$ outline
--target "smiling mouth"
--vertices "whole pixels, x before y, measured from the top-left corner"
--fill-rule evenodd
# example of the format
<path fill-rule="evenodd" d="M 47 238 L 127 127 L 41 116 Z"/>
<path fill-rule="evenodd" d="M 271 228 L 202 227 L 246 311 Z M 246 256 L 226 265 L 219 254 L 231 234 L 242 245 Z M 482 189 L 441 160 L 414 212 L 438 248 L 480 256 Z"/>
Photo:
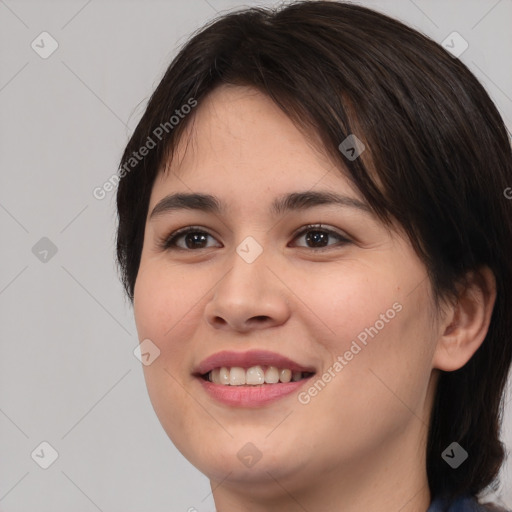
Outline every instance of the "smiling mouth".
<path fill-rule="evenodd" d="M 313 372 L 293 371 L 287 368 L 280 368 L 273 366 L 267 366 L 257 365 L 248 368 L 238 367 L 219 367 L 199 376 L 204 380 L 216 384 L 228 386 L 256 386 L 295 382 L 309 378 L 314 374 Z"/>

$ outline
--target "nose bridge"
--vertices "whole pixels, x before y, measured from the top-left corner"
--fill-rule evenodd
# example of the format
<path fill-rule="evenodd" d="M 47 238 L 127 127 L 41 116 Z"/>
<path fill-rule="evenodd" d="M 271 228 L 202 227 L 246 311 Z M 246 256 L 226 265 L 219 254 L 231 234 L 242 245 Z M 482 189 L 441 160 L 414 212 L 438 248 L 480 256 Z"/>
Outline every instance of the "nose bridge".
<path fill-rule="evenodd" d="M 259 259 L 261 265 L 261 257 L 264 251 L 263 245 L 251 235 L 244 238 L 236 248 L 236 253 L 246 264 L 251 265 Z M 260 239 L 264 237 L 260 237 Z"/>
<path fill-rule="evenodd" d="M 265 251 L 262 243 L 258 242 L 255 237 L 248 235 L 235 247 L 235 251 L 230 259 L 231 270 L 226 277 L 229 286 L 233 286 L 236 294 L 237 290 L 241 295 L 252 292 L 251 295 L 254 299 L 258 293 L 259 286 L 266 282 L 265 272 L 268 272 L 266 265 L 268 261 L 268 247 Z M 246 290 L 246 285 L 252 288 Z"/>
<path fill-rule="evenodd" d="M 238 330 L 245 330 L 257 320 L 258 324 L 262 319 L 267 323 L 283 322 L 287 315 L 287 302 L 278 288 L 276 280 L 273 274 L 267 267 L 271 258 L 267 250 L 252 236 L 247 236 L 236 247 L 234 252 L 228 259 L 229 270 L 214 289 L 213 295 L 206 307 L 205 313 L 210 324 L 217 326 L 226 324 Z"/>

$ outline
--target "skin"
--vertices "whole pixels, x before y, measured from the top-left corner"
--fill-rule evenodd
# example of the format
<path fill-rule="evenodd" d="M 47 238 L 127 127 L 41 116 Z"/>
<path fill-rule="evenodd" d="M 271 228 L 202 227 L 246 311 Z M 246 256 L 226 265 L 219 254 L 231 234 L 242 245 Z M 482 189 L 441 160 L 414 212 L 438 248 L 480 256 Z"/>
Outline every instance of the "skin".
<path fill-rule="evenodd" d="M 321 205 L 308 210 L 289 212 L 277 218 L 268 211 L 273 198 L 292 191 L 329 190 L 364 201 L 361 194 L 308 137 L 266 96 L 248 87 L 220 86 L 199 104 L 168 168 L 157 176 L 151 195 L 141 261 L 134 294 L 135 318 L 140 341 L 149 338 L 161 350 L 159 358 L 143 369 L 150 398 L 163 428 L 181 453 L 209 478 L 218 512 L 244 511 L 393 512 L 426 512 L 431 500 L 426 473 L 427 428 L 439 370 L 452 371 L 463 366 L 482 343 L 488 328 L 495 299 L 495 280 L 489 269 L 482 269 L 456 303 L 447 303 L 437 315 L 425 267 L 399 229 L 389 231 L 373 215 L 353 208 Z M 192 371 L 204 358 L 222 350 L 267 349 L 316 368 L 318 377 L 325 373 L 365 328 L 372 326 L 396 302 L 403 307 L 307 405 L 299 402 L 296 392 L 271 404 L 252 409 L 232 407 L 216 402 L 205 393 Z M 215 195 L 228 206 L 222 215 L 190 210 L 172 211 L 150 219 L 148 215 L 161 199 L 174 192 L 201 192 Z M 185 226 L 199 226 L 198 232 L 209 234 L 202 248 L 187 249 L 185 236 L 178 241 L 183 250 L 163 250 L 157 242 Z M 342 245 L 333 234 L 325 243 L 323 251 L 313 251 L 314 243 L 294 232 L 305 225 L 321 223 L 351 240 Z M 262 254 L 250 265 L 236 253 L 237 246 L 250 235 L 264 248 Z M 263 456 L 250 468 L 241 463 L 236 453 L 250 441 Z"/>

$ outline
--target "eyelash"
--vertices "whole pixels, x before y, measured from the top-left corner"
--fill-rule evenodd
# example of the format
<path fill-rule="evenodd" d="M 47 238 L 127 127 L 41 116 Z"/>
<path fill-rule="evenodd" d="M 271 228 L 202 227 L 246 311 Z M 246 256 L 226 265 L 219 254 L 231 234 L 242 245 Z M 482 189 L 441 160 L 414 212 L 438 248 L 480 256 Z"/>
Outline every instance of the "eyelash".
<path fill-rule="evenodd" d="M 157 243 L 162 250 L 178 250 L 191 252 L 192 251 L 198 251 L 202 249 L 209 249 L 209 247 L 194 249 L 178 247 L 175 242 L 180 238 L 190 233 L 194 233 L 205 234 L 213 238 L 213 236 L 202 228 L 195 226 L 191 226 L 177 230 L 163 238 Z M 351 242 L 348 238 L 330 229 L 323 228 L 321 224 L 316 224 L 312 225 L 306 225 L 293 235 L 294 240 L 310 231 L 315 231 L 324 233 L 336 237 L 340 243 L 336 246 L 344 245 Z M 334 246 L 315 248 L 304 246 L 299 246 L 303 248 L 308 248 L 314 252 L 326 251 Z"/>

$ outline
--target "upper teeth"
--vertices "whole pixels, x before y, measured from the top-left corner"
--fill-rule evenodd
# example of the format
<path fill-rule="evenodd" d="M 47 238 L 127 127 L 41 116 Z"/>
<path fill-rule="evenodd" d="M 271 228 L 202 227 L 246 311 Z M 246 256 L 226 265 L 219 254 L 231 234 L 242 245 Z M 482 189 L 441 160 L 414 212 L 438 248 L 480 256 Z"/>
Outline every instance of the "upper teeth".
<path fill-rule="evenodd" d="M 239 367 L 233 367 L 229 368 L 225 367 L 217 368 L 209 372 L 208 379 L 214 383 L 226 385 L 260 385 L 265 383 L 270 384 L 279 382 L 286 383 L 292 381 L 299 381 L 302 377 L 302 372 L 298 371 L 293 371 L 289 369 L 279 369 L 276 367 L 270 366 L 265 369 L 260 366 L 254 366 L 246 369 Z"/>

